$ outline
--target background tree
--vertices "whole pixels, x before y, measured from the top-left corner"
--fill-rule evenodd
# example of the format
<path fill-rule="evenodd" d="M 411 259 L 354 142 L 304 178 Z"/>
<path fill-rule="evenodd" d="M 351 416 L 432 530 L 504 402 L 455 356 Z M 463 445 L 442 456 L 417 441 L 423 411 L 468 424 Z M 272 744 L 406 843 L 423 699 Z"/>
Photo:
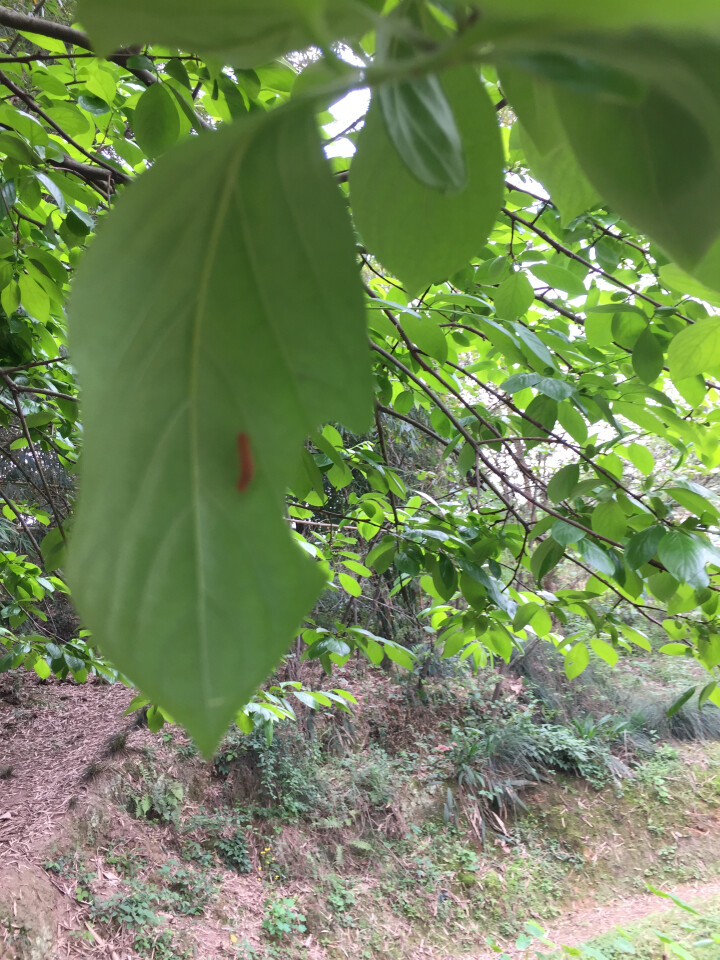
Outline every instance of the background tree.
<path fill-rule="evenodd" d="M 622 645 L 648 642 L 623 616 L 628 609 L 668 632 L 667 653 L 696 656 L 709 670 L 700 701 L 717 700 L 717 495 L 702 479 L 718 462 L 717 376 L 720 371 L 720 325 L 711 312 L 718 301 L 718 16 L 713 4 L 631 1 L 580 12 L 560 0 L 539 3 L 293 2 L 187 5 L 86 0 L 76 12 L 90 36 L 54 17 L 50 4 L 30 15 L 0 8 L 0 23 L 14 32 L 0 61 L 3 231 L 0 254 L 5 485 L 4 512 L 26 549 L 3 552 L 7 652 L 0 664 L 84 677 L 90 669 L 115 675 L 82 634 L 69 641 L 35 628 L 48 593 L 65 590 L 65 566 L 80 614 L 116 667 L 187 727 L 206 752 L 279 660 L 321 591 L 326 591 L 298 641 L 328 670 L 356 650 L 411 665 L 419 622 L 431 649 L 481 665 L 540 636 L 559 647 L 569 678 L 585 669 L 591 648 L 612 664 Z M 351 123 L 344 157 L 324 158 L 328 108 L 350 90 L 371 90 L 368 117 Z M 82 478 L 66 562 L 69 481 L 82 445 Z M 286 686 L 250 707 L 250 714 L 288 710 Z M 592 623 L 592 636 L 563 636 L 565 621 L 579 615 Z M 69 278 L 83 254 L 69 307 L 70 350 L 65 323 Z M 76 364 L 83 392 L 82 430 L 77 419 Z M 336 697 L 294 689 L 301 698 Z"/>

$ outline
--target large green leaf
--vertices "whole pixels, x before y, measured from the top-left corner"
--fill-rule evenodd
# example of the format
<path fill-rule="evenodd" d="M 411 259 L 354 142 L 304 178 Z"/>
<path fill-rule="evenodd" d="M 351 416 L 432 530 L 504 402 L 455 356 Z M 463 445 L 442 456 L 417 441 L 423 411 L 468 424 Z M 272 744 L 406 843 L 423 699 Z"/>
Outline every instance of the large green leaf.
<path fill-rule="evenodd" d="M 548 496 L 551 501 L 558 503 L 567 498 L 572 492 L 579 480 L 579 465 L 577 463 L 564 465 L 549 481 L 547 487 Z"/>
<path fill-rule="evenodd" d="M 527 69 L 553 81 L 553 94 L 560 119 L 572 148 L 587 177 L 604 200 L 656 240 L 681 267 L 711 287 L 717 288 L 720 262 L 720 76 L 717 66 L 720 49 L 716 42 L 634 35 L 629 36 L 572 38 L 564 52 L 526 57 L 522 62 Z M 559 52 L 564 40 L 556 43 Z M 673 139 L 669 150 L 668 133 Z"/>
<path fill-rule="evenodd" d="M 589 653 L 584 643 L 578 642 L 567 652 L 564 663 L 565 671 L 568 680 L 573 680 L 585 670 L 589 663 Z"/>
<path fill-rule="evenodd" d="M 519 129 L 520 143 L 532 171 L 548 191 L 565 224 L 599 202 L 599 197 L 580 167 L 560 121 L 549 83 L 507 65 L 499 72 L 502 88 L 520 119 Z"/>
<path fill-rule="evenodd" d="M 180 116 L 175 99 L 164 83 L 155 83 L 145 90 L 139 99 L 133 114 L 132 127 L 138 144 L 149 157 L 155 157 L 164 152 L 178 140 L 181 130 Z"/>
<path fill-rule="evenodd" d="M 607 30 L 624 29 L 635 26 L 657 26 L 687 31 L 695 29 L 703 34 L 709 31 L 720 32 L 720 10 L 715 0 L 691 0 L 683 5 L 675 0 L 606 0 L 604 4 L 579 3 L 574 0 L 488 0 L 482 4 L 483 17 L 492 20 L 514 20 L 525 24 L 529 32 L 544 29 L 551 23 L 566 30 L 582 27 L 591 27 Z"/>
<path fill-rule="evenodd" d="M 658 556 L 668 572 L 681 582 L 686 582 L 695 587 L 705 587 L 708 583 L 708 577 L 705 567 L 707 556 L 706 551 L 701 543 L 679 530 L 672 530 L 665 535 L 660 542 Z"/>
<path fill-rule="evenodd" d="M 107 654 L 138 686 L 186 725 L 203 750 L 210 752 L 235 712 L 275 665 L 322 584 L 322 576 L 292 541 L 283 519 L 283 494 L 294 473 L 304 437 L 324 419 L 338 419 L 357 431 L 367 428 L 370 390 L 362 298 L 349 225 L 321 151 L 312 114 L 295 109 L 268 114 L 181 145 L 134 185 L 102 228 L 79 272 L 71 308 L 71 340 L 83 388 L 85 440 L 79 509 L 71 547 L 70 574 L 79 610 Z"/>
<path fill-rule="evenodd" d="M 685 269 L 694 270 L 718 235 L 720 206 L 720 179 L 713 146 L 694 117 L 663 93 L 652 91 L 638 104 L 603 101 L 558 87 L 556 97 L 568 136 L 584 169 L 602 196 L 660 243 Z M 669 130 L 673 137 L 673 150 L 666 149 Z"/>
<path fill-rule="evenodd" d="M 438 77 L 433 74 L 398 82 L 385 84 L 377 90 L 377 98 L 385 123 L 387 133 L 410 170 L 426 186 L 448 193 L 457 193 L 467 185 L 467 172 L 460 133 Z"/>
<path fill-rule="evenodd" d="M 707 317 L 681 330 L 673 339 L 668 350 L 668 365 L 673 379 L 679 380 L 709 371 L 720 367 L 720 317 Z"/>
<path fill-rule="evenodd" d="M 456 194 L 446 195 L 423 184 L 413 176 L 388 134 L 377 101 L 372 104 L 358 142 L 357 151 L 350 169 L 350 193 L 356 225 L 368 248 L 393 272 L 413 290 L 433 281 L 445 279 L 480 251 L 500 207 L 502 192 L 502 149 L 494 110 L 485 90 L 473 68 L 464 67 L 445 72 L 442 84 L 462 139 L 468 175 L 468 187 Z"/>
<path fill-rule="evenodd" d="M 518 319 L 525 314 L 534 301 L 535 291 L 524 273 L 515 271 L 511 276 L 502 282 L 494 293 L 494 301 L 498 316 L 503 319 L 513 321 Z"/>
<path fill-rule="evenodd" d="M 639 378 L 648 384 L 656 380 L 663 370 L 664 358 L 662 346 L 657 336 L 647 327 L 639 336 L 634 346 L 632 356 L 632 365 Z"/>
<path fill-rule="evenodd" d="M 659 276 L 665 286 L 684 297 L 691 296 L 705 301 L 715 306 L 720 306 L 720 298 L 719 294 L 698 281 L 673 263 L 667 263 L 660 267 L 658 271 Z"/>
<path fill-rule="evenodd" d="M 119 47 L 148 41 L 180 46 L 202 54 L 225 58 L 240 68 L 263 64 L 291 50 L 302 49 L 314 43 L 360 34 L 372 26 L 363 3 L 346 0 L 206 0 L 202 3 L 191 0 L 92 0 L 80 0 L 78 15 L 100 52 L 106 54 Z"/>

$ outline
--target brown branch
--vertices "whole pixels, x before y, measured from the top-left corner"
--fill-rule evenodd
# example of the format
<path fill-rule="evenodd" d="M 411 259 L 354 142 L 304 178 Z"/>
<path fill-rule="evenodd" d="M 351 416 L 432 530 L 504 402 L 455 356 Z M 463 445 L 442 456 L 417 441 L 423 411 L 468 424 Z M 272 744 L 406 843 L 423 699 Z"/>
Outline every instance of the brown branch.
<path fill-rule="evenodd" d="M 517 214 L 503 207 L 502 211 L 510 220 L 518 223 L 530 230 L 556 250 L 565 256 L 582 264 L 593 272 L 603 277 L 615 286 L 623 289 L 657 308 L 665 306 L 653 298 L 618 279 L 611 273 L 603 269 L 562 244 L 532 222 L 526 220 Z M 676 311 L 677 316 L 689 323 L 694 322 L 688 317 Z"/>
<path fill-rule="evenodd" d="M 17 366 L 12 367 L 0 368 L 1 372 L 8 375 L 23 371 L 39 366 L 54 365 L 52 364 L 67 362 L 69 358 L 63 357 L 58 357 L 50 359 L 34 361 Z"/>
<path fill-rule="evenodd" d="M 21 385 L 13 382 L 13 389 L 17 391 L 48 396 L 54 398 L 65 399 L 76 403 L 79 399 L 75 396 L 60 392 L 47 389 L 33 387 L 26 385 Z"/>
<path fill-rule="evenodd" d="M 42 20 L 17 12 L 6 7 L 0 5 L 0 26 L 8 27 L 16 30 L 60 40 L 88 51 L 93 52 L 93 48 L 89 38 L 84 32 L 62 24 L 46 20 Z M 119 50 L 107 58 L 126 69 L 147 86 L 156 82 L 157 78 L 147 70 L 131 68 L 127 67 L 127 61 L 133 51 Z"/>

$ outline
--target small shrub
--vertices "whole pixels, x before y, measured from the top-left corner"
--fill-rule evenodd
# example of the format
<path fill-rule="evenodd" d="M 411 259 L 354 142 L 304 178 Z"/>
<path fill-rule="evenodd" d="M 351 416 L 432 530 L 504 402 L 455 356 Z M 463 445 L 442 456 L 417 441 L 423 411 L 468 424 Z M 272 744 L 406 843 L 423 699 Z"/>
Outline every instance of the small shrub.
<path fill-rule="evenodd" d="M 272 939 L 279 940 L 290 939 L 294 934 L 306 932 L 306 917 L 298 911 L 294 897 L 286 897 L 284 898 L 271 898 L 266 901 L 264 914 L 262 922 L 262 928 Z"/>
<path fill-rule="evenodd" d="M 345 927 L 355 927 L 355 921 L 352 915 L 352 910 L 356 904 L 355 895 L 348 882 L 336 875 L 332 874 L 327 877 L 329 888 L 327 896 L 327 904 L 339 925 Z"/>
<path fill-rule="evenodd" d="M 248 850 L 246 839 L 240 830 L 236 830 L 230 837 L 220 837 L 215 842 L 215 849 L 223 863 L 231 869 L 241 874 L 251 872 L 252 864 Z"/>
<path fill-rule="evenodd" d="M 671 795 L 668 786 L 668 779 L 678 774 L 681 767 L 681 763 L 677 749 L 667 744 L 663 744 L 655 751 L 654 755 L 638 768 L 636 775 L 637 782 L 641 785 L 652 790 L 660 801 L 667 804 L 671 802 Z"/>
<path fill-rule="evenodd" d="M 181 744 L 177 746 L 177 753 L 181 760 L 189 760 L 198 756 L 198 751 L 193 742 L 188 744 Z"/>
<path fill-rule="evenodd" d="M 480 829 L 484 832 L 486 818 L 496 828 L 502 825 L 494 814 L 503 815 L 526 807 L 519 795 L 524 788 L 546 779 L 551 772 L 558 771 L 575 774 L 599 786 L 611 777 L 619 779 L 630 774 L 628 767 L 610 752 L 610 743 L 624 732 L 624 722 L 615 722 L 610 717 L 597 721 L 588 717 L 569 726 L 535 721 L 529 713 L 514 713 L 504 719 L 494 718 L 492 725 L 451 727 L 451 744 L 436 747 L 441 756 L 435 764 L 449 763 L 450 775 L 459 788 L 456 794 L 448 789 L 445 807 L 445 821 L 457 821 L 463 797 L 475 799 L 475 804 L 464 812 L 478 817 Z"/>
<path fill-rule="evenodd" d="M 381 746 L 370 746 L 361 754 L 355 754 L 337 761 L 337 767 L 341 774 L 333 785 L 330 798 L 334 813 L 341 813 L 345 811 L 362 811 L 383 810 L 390 806 L 397 790 L 400 773 L 398 767 Z"/>
<path fill-rule="evenodd" d="M 182 827 L 183 833 L 192 833 L 196 835 L 184 841 L 182 848 L 184 860 L 193 860 L 204 866 L 210 866 L 213 853 L 228 867 L 239 873 L 248 873 L 253 868 L 242 824 L 242 818 L 235 814 L 219 811 L 212 815 L 198 814 L 189 819 Z"/>
<path fill-rule="evenodd" d="M 139 785 L 131 787 L 127 792 L 126 803 L 127 809 L 133 817 L 154 822 L 172 823 L 176 822 L 184 795 L 182 784 L 162 773 L 156 776 L 144 766 L 140 768 L 141 777 Z"/>
<path fill-rule="evenodd" d="M 295 821 L 307 814 L 315 811 L 321 798 L 317 775 L 320 758 L 317 744 L 306 742 L 296 730 L 288 728 L 277 732 L 269 744 L 261 729 L 245 736 L 236 728 L 226 739 L 213 761 L 216 775 L 233 779 L 241 793 L 240 799 L 254 801 L 257 805 L 257 814 L 266 814 L 270 812 L 289 822 Z"/>
<path fill-rule="evenodd" d="M 91 917 L 110 927 L 118 927 L 143 929 L 159 925 L 160 921 L 153 908 L 156 898 L 154 890 L 141 884 L 137 884 L 127 893 L 117 893 L 105 900 L 91 904 Z"/>
<path fill-rule="evenodd" d="M 204 874 L 191 870 L 174 860 L 169 860 L 158 872 L 163 888 L 157 900 L 177 913 L 185 915 L 200 915 L 215 893 L 215 884 L 213 879 Z"/>

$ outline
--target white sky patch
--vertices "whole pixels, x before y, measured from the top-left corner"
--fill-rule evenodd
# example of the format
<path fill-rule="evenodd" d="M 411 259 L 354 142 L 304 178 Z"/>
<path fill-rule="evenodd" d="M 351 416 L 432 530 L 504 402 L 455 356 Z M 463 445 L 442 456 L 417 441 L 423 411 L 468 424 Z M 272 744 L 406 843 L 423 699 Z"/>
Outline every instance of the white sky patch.
<path fill-rule="evenodd" d="M 329 107 L 329 111 L 335 119 L 324 127 L 325 132 L 331 137 L 336 137 L 346 131 L 366 114 L 370 100 L 370 93 L 367 88 L 351 91 L 351 92 Z M 355 151 L 355 145 L 346 137 L 341 137 L 325 147 L 325 153 L 327 157 L 351 157 Z"/>

